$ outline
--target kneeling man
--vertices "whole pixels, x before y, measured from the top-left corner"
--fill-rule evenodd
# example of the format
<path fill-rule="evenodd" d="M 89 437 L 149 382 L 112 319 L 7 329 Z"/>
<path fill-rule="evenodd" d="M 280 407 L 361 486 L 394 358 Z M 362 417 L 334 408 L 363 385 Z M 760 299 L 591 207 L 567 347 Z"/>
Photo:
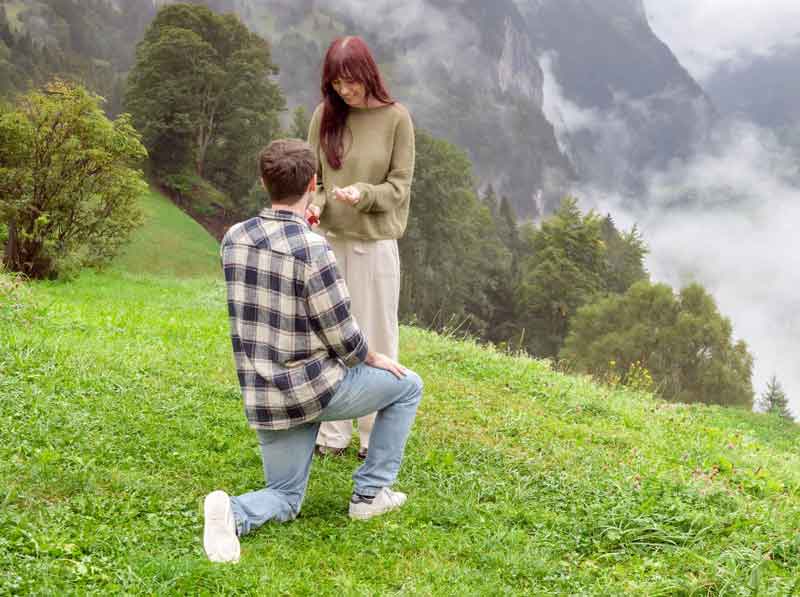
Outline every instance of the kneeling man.
<path fill-rule="evenodd" d="M 278 140 L 269 145 L 259 157 L 261 177 L 272 199 L 272 206 L 256 217 L 231 227 L 222 242 L 221 253 L 226 282 L 233 349 L 246 414 L 251 427 L 257 431 L 267 488 L 234 497 L 217 490 L 205 497 L 204 547 L 211 561 L 238 561 L 240 554 L 239 538 L 271 520 L 287 522 L 298 516 L 306 489 L 318 428 L 322 421 L 350 420 L 378 411 L 367 459 L 353 475 L 354 489 L 349 506 L 350 518 L 367 519 L 402 506 L 407 496 L 391 489 L 400 468 L 406 442 L 423 392 L 420 377 L 384 355 L 372 352 L 351 313 L 348 291 L 326 240 L 311 230 L 304 218 L 311 191 L 316 188 L 316 156 L 308 144 L 299 140 Z"/>

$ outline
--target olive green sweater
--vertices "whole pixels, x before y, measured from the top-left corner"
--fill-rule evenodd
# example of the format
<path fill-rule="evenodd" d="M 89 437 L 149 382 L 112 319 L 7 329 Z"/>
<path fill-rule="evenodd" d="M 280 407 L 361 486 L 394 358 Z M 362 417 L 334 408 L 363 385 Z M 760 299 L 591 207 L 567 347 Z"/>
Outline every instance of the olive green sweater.
<path fill-rule="evenodd" d="M 404 234 L 409 214 L 410 190 L 413 176 L 415 155 L 414 129 L 408 110 L 400 104 L 396 103 L 376 108 L 360 109 L 351 108 L 347 119 L 344 140 L 345 152 L 341 167 L 338 171 L 331 167 L 320 144 L 319 134 L 323 105 L 318 106 L 311 120 L 309 131 L 309 142 L 316 151 L 319 164 L 317 189 L 311 202 L 322 209 L 320 225 L 323 229 L 345 237 L 363 240 L 400 239 Z M 344 187 L 354 185 L 361 191 L 361 197 L 355 207 L 336 199 L 332 192 L 334 187 Z"/>

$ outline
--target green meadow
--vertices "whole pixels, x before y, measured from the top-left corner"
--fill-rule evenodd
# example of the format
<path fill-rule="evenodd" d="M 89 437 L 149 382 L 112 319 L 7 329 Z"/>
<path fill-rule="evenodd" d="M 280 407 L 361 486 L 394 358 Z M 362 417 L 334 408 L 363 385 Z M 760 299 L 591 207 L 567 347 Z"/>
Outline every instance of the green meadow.
<path fill-rule="evenodd" d="M 212 565 L 202 553 L 202 498 L 214 488 L 241 493 L 263 485 L 258 445 L 243 416 L 228 335 L 228 323 L 215 240 L 162 197 L 154 193 L 142 199 L 148 220 L 122 257 L 103 273 L 87 272 L 71 282 L 18 283 L 8 276 L 0 276 L 0 595 L 521 595 L 800 595 L 800 428 L 768 416 L 717 407 L 669 404 L 653 397 L 554 372 L 548 364 L 410 327 L 402 328 L 402 361 L 422 375 L 427 387 L 397 487 L 410 495 L 402 510 L 364 523 L 346 517 L 351 473 L 358 464 L 355 445 L 343 458 L 315 460 L 302 515 L 290 525 L 269 524 L 243 541 L 239 565 Z"/>

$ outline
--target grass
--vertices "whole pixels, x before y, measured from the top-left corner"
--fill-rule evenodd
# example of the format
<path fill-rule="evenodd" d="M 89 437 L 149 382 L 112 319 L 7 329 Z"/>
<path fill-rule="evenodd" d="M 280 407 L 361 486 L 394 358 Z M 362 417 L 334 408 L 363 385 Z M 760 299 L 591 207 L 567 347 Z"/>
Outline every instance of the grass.
<path fill-rule="evenodd" d="M 193 278 L 146 274 L 163 266 L 186 273 L 185 266 L 169 265 L 168 249 L 144 258 L 131 253 L 109 273 L 86 273 L 71 283 L 0 284 L 0 594 L 65 595 L 119 594 L 420 595 L 800 595 L 800 464 L 798 428 L 770 417 L 716 407 L 671 405 L 646 396 L 555 373 L 544 362 L 512 357 L 413 328 L 402 328 L 402 359 L 424 377 L 427 391 L 409 445 L 398 487 L 411 496 L 403 510 L 366 523 L 351 523 L 346 514 L 356 447 L 344 458 L 315 461 L 301 518 L 287 525 L 269 524 L 244 540 L 242 561 L 236 566 L 210 565 L 202 552 L 201 498 L 215 487 L 241 493 L 263 485 L 257 444 L 243 416 L 230 349 L 223 287 L 208 263 Z M 152 196 L 154 218 L 147 233 L 156 240 L 181 219 Z"/>
<path fill-rule="evenodd" d="M 115 270 L 129 273 L 184 278 L 193 278 L 205 276 L 217 276 L 221 270 L 217 242 L 203 227 L 193 220 L 160 193 L 152 191 L 143 197 L 140 206 L 145 215 L 145 224 L 136 232 L 132 241 L 114 264 Z"/>

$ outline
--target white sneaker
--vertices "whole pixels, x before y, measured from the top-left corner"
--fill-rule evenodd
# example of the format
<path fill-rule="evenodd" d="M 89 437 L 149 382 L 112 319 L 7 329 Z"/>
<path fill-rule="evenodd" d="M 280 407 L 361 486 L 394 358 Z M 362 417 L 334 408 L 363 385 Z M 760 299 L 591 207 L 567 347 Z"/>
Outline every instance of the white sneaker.
<path fill-rule="evenodd" d="M 238 562 L 240 557 L 240 544 L 237 533 L 229 496 L 224 491 L 218 490 L 207 495 L 204 504 L 204 549 L 210 561 L 217 562 Z"/>
<path fill-rule="evenodd" d="M 374 498 L 367 498 L 354 493 L 350 500 L 349 515 L 351 519 L 365 520 L 375 517 L 400 507 L 407 501 L 407 494 L 392 491 L 387 487 L 383 487 Z"/>

